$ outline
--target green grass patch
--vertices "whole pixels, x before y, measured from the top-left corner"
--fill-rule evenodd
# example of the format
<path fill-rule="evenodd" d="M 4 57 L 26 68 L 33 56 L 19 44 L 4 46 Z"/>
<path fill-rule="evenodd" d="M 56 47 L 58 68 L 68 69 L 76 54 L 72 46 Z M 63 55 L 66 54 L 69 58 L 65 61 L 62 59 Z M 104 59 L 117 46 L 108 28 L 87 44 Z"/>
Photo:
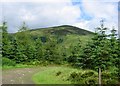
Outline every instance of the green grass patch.
<path fill-rule="evenodd" d="M 33 75 L 33 77 L 32 77 L 34 82 L 37 84 L 71 84 L 71 82 L 66 80 L 68 78 L 65 76 L 68 76 L 70 71 L 73 70 L 77 70 L 77 69 L 66 67 L 47 67 L 43 70 L 45 71 L 38 72 L 37 74 Z"/>

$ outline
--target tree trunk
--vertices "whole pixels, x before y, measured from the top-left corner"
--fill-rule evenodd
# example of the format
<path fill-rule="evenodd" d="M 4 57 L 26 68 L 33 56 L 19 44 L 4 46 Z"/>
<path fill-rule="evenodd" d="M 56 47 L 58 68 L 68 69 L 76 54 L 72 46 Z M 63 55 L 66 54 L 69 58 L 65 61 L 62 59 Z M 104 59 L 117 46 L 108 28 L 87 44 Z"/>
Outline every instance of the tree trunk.
<path fill-rule="evenodd" d="M 99 68 L 99 86 L 101 86 L 101 68 Z"/>

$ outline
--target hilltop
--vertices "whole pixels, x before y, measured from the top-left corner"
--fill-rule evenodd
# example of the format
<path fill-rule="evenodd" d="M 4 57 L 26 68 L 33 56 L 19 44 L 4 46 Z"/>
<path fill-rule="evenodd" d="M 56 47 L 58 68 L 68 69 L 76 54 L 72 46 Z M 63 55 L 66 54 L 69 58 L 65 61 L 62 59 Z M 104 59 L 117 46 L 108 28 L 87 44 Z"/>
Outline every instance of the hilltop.
<path fill-rule="evenodd" d="M 63 25 L 61 26 L 57 26 L 45 28 L 39 28 L 30 30 L 32 34 L 33 33 L 37 33 L 46 34 L 59 35 L 63 36 L 64 35 L 76 34 L 77 35 L 87 35 L 92 34 L 94 33 L 89 31 L 73 26 L 67 25 Z"/>

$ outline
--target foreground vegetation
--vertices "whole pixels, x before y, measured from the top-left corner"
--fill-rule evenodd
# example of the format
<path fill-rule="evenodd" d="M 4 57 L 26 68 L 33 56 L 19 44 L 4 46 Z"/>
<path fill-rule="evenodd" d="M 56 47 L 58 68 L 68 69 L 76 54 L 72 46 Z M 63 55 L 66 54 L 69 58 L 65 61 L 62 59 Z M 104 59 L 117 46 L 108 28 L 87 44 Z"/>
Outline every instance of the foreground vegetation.
<path fill-rule="evenodd" d="M 90 70 L 86 70 L 78 69 L 70 67 L 60 66 L 48 66 L 44 68 L 44 71 L 41 71 L 37 73 L 34 75 L 33 76 L 33 81 L 37 84 L 89 84 L 93 85 L 94 84 L 98 84 L 98 73 L 96 71 Z M 115 76 L 114 77 L 113 72 L 109 71 L 103 71 L 102 78 L 103 78 L 102 81 L 103 84 L 114 84 L 118 83 L 117 78 L 117 76 Z M 114 69 L 113 70 L 114 72 Z"/>
<path fill-rule="evenodd" d="M 120 81 L 120 69 L 119 71 L 120 65 L 120 41 L 117 37 L 116 31 L 113 27 L 110 34 L 106 34 L 107 32 L 106 33 L 107 28 L 104 25 L 103 21 L 102 20 L 100 27 L 96 28 L 96 32 L 94 33 L 77 28 L 72 26 L 62 26 L 44 29 L 38 30 L 40 29 L 33 30 L 29 30 L 25 24 L 24 22 L 22 26 L 18 32 L 13 34 L 9 34 L 7 31 L 7 26 L 6 22 L 4 22 L 2 28 L 1 26 L 2 32 L 2 56 L 3 62 L 2 66 L 4 67 L 8 66 L 17 67 L 15 66 L 19 64 L 30 65 L 44 65 L 57 64 L 61 65 L 64 64 L 68 64 L 72 66 L 72 67 L 79 68 L 83 71 L 86 71 L 86 69 L 93 75 L 92 79 L 90 79 L 90 82 L 86 80 L 89 80 L 89 79 L 87 75 L 80 72 L 69 73 L 67 72 L 65 76 L 68 77 L 68 74 L 71 74 L 71 78 L 69 77 L 65 83 L 73 82 L 74 83 L 81 83 L 86 84 L 95 83 L 93 84 L 99 83 L 96 81 L 97 77 L 98 68 L 102 69 L 102 77 L 104 78 L 102 83 L 108 84 L 112 84 L 117 83 Z M 38 77 L 34 78 L 37 84 L 39 79 L 41 80 L 42 79 Z M 47 78 L 53 77 L 53 80 L 55 77 L 57 81 L 58 80 L 54 75 L 52 76 L 48 76 Z M 38 74 L 38 76 L 45 77 L 43 71 L 42 75 L 44 76 L 42 76 Z M 86 79 L 81 80 L 82 75 Z M 50 70 L 48 74 L 55 70 Z M 61 81 L 61 83 L 64 82 L 65 81 Z M 45 73 L 47 74 L 47 70 Z M 58 70 L 59 70 L 60 69 L 55 69 Z M 114 71 L 111 70 L 114 69 Z"/>

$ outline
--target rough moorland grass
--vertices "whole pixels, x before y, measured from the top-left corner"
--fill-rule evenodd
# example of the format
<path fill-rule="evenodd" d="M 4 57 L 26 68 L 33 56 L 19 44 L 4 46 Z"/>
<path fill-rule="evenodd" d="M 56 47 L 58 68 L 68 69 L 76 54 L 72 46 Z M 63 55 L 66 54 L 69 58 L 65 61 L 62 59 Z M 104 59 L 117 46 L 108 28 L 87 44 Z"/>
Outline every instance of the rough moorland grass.
<path fill-rule="evenodd" d="M 97 72 L 93 70 L 77 69 L 71 67 L 61 66 L 53 66 L 49 67 L 51 66 L 47 66 L 45 67 L 44 67 L 43 71 L 37 72 L 39 73 L 34 74 L 32 78 L 35 83 L 38 84 L 91 84 L 93 85 L 98 84 L 98 74 Z M 109 70 L 106 71 L 103 71 L 102 74 L 102 83 L 105 84 L 116 84 L 118 83 L 117 76 L 113 74 L 115 73 Z"/>
<path fill-rule="evenodd" d="M 33 81 L 37 84 L 71 84 L 71 82 L 69 81 L 67 81 L 67 76 L 69 76 L 69 73 L 72 71 L 78 71 L 78 70 L 73 68 L 67 67 L 47 67 L 43 70 L 45 71 L 38 72 L 37 74 L 33 75 L 32 80 L 33 78 Z M 79 71 L 81 71 L 80 69 Z"/>

